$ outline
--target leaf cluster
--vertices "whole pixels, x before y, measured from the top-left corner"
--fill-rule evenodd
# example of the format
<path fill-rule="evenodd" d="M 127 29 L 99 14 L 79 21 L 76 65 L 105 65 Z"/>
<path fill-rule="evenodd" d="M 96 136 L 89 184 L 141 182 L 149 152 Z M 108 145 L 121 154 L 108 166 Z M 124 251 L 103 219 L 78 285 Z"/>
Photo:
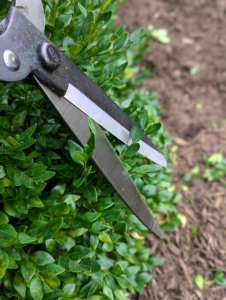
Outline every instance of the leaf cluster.
<path fill-rule="evenodd" d="M 204 155 L 203 158 L 204 161 L 207 166 L 207 167 L 203 175 L 203 178 L 210 182 L 213 181 L 217 180 L 225 176 L 226 174 L 226 160 L 223 156 L 222 153 L 215 153 L 210 156 Z"/>
<path fill-rule="evenodd" d="M 6 84 L 0 84 L 0 265 L 0 299 L 58 299 L 87 299 L 91 300 L 126 299 L 125 290 L 132 292 L 141 291 L 147 282 L 151 280 L 153 267 L 162 263 L 160 259 L 150 257 L 150 250 L 144 247 L 144 240 L 147 230 L 122 202 L 111 186 L 93 164 L 90 158 L 95 150 L 95 131 L 91 119 L 87 120 L 90 130 L 90 137 L 85 147 L 81 147 L 74 139 L 69 130 L 62 122 L 59 116 L 29 79 L 22 82 Z M 141 136 L 139 130 L 153 138 L 156 145 L 168 155 L 168 151 L 163 142 L 170 143 L 163 128 L 159 124 L 159 109 L 156 97 L 152 92 L 134 88 L 134 78 L 126 78 L 127 67 L 133 69 L 132 65 L 137 56 L 131 52 L 132 46 L 137 51 L 143 52 L 147 44 L 144 31 L 140 29 L 129 35 L 123 27 L 116 30 L 112 29 L 111 12 L 117 10 L 114 1 L 106 0 L 79 1 L 51 0 L 43 0 L 47 23 L 46 33 L 60 49 L 75 62 L 134 119 L 137 129 L 132 134 L 134 143 L 128 148 L 106 132 L 107 136 L 155 216 L 167 213 L 170 218 L 162 225 L 167 231 L 178 224 L 177 213 L 174 204 L 178 199 L 170 184 L 169 169 L 164 171 L 158 166 L 149 162 L 138 154 L 139 145 L 137 143 Z"/>

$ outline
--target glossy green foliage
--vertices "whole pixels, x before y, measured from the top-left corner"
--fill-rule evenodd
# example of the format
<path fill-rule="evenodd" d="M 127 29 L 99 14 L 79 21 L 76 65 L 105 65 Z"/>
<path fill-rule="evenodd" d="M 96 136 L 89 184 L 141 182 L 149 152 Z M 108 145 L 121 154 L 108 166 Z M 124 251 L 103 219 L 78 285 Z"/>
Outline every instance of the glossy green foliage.
<path fill-rule="evenodd" d="M 226 160 L 223 156 L 222 153 L 215 153 L 210 156 L 204 155 L 203 154 L 203 159 L 207 167 L 202 177 L 208 181 L 214 181 L 224 177 L 226 174 Z"/>
<path fill-rule="evenodd" d="M 91 120 L 87 119 L 90 129 L 90 138 L 85 147 L 81 147 L 74 139 L 69 129 L 64 125 L 59 116 L 29 79 L 22 82 L 6 84 L 0 83 L 0 200 L 1 204 L 0 219 L 0 299 L 24 299 L 45 300 L 87 299 L 91 300 L 126 299 L 125 291 L 141 291 L 147 282 L 151 280 L 153 266 L 161 264 L 162 260 L 150 257 L 150 250 L 144 247 L 144 243 L 147 230 L 129 210 L 124 204 L 90 159 L 95 149 L 95 131 Z M 155 93 L 134 88 L 138 69 L 133 66 L 138 57 L 133 53 L 142 53 L 147 45 L 148 35 L 140 28 L 130 35 L 123 28 L 113 29 L 112 12 L 116 10 L 116 5 L 110 0 L 71 0 L 47 0 L 42 2 L 45 9 L 47 26 L 46 33 L 52 41 L 86 72 L 89 77 L 111 96 L 113 100 L 133 118 L 135 123 L 131 133 L 134 143 L 128 148 L 106 132 L 108 138 L 134 180 L 139 190 L 150 207 L 155 217 L 161 214 L 168 214 L 168 219 L 162 226 L 173 228 L 178 222 L 176 209 L 173 204 L 178 200 L 170 184 L 169 169 L 165 170 L 137 154 L 139 147 L 137 143 L 144 133 L 149 134 L 159 149 L 168 155 L 168 151 L 164 143 L 170 142 L 159 122 L 159 109 Z M 147 72 L 138 74 L 140 84 L 147 76 Z"/>

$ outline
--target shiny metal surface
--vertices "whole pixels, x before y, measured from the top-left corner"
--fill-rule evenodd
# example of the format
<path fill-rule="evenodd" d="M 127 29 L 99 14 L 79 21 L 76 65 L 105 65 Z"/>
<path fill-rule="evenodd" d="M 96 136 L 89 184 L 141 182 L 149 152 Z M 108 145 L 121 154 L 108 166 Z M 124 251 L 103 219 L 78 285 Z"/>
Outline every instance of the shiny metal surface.
<path fill-rule="evenodd" d="M 67 91 L 63 98 L 65 98 L 98 123 L 114 135 L 123 142 L 130 146 L 131 142 L 130 132 L 123 126 L 108 114 L 71 84 L 69 84 Z M 165 158 L 156 150 L 141 140 L 140 145 L 139 153 L 140 153 L 159 165 L 166 167 L 167 164 Z"/>
<path fill-rule="evenodd" d="M 45 26 L 45 17 L 43 7 L 41 0 L 33 0 L 35 1 L 29 0 L 12 0 L 12 4 L 29 20 L 42 32 L 44 32 Z"/>
<path fill-rule="evenodd" d="M 12 52 L 14 51 L 9 50 L 5 50 L 3 54 L 3 59 L 6 66 L 6 67 L 12 71 L 17 71 L 20 67 L 20 60 L 16 53 Z"/>
<path fill-rule="evenodd" d="M 97 133 L 96 138 L 96 148 L 92 158 L 95 163 L 125 203 L 144 225 L 157 236 L 161 238 L 162 234 L 150 212 L 150 211 L 125 168 L 97 123 L 95 123 Z M 55 108 L 72 131 L 81 144 L 85 145 L 89 138 L 90 134 L 87 121 L 87 115 L 82 112 L 72 104 L 61 97 L 52 92 L 53 91 L 43 84 L 35 77 L 34 78 L 37 84 Z"/>

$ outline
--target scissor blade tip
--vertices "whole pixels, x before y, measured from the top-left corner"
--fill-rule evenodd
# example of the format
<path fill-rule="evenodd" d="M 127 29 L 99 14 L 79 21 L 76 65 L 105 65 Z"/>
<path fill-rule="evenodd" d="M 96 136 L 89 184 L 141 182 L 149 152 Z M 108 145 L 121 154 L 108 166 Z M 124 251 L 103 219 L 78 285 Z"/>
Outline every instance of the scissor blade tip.
<path fill-rule="evenodd" d="M 162 233 L 159 228 L 157 224 L 155 222 L 154 225 L 151 229 L 150 227 L 151 232 L 152 232 L 159 238 L 163 239 L 163 237 Z"/>
<path fill-rule="evenodd" d="M 163 155 L 162 156 L 159 152 L 159 156 L 157 160 L 156 161 L 160 166 L 161 164 L 161 166 L 166 168 L 167 166 L 167 162 Z"/>

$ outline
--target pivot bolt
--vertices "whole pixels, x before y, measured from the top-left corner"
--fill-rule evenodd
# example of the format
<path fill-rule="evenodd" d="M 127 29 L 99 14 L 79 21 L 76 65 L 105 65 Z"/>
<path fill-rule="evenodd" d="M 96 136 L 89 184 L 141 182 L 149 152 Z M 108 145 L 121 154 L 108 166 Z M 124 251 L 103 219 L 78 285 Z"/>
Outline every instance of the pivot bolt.
<path fill-rule="evenodd" d="M 44 42 L 39 45 L 37 50 L 39 58 L 42 64 L 46 69 L 51 70 L 56 70 L 59 66 L 61 61 L 60 56 L 59 50 L 52 44 L 45 42 Z"/>
<path fill-rule="evenodd" d="M 5 50 L 3 54 L 3 59 L 6 66 L 6 67 L 12 71 L 17 71 L 20 67 L 20 60 L 17 54 L 10 50 Z"/>

